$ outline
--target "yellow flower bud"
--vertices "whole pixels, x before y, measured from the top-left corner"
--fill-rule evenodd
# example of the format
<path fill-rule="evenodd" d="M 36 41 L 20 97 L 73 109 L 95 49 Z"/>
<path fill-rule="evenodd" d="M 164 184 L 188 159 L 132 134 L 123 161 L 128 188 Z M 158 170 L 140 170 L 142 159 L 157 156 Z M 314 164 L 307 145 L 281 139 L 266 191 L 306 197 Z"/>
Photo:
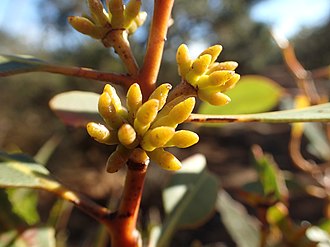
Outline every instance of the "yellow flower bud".
<path fill-rule="evenodd" d="M 131 23 L 139 13 L 141 5 L 141 0 L 130 0 L 126 7 L 124 11 L 124 26 L 125 28 L 129 27 Z"/>
<path fill-rule="evenodd" d="M 209 47 L 200 54 L 199 57 L 205 55 L 205 54 L 209 54 L 212 58 L 210 63 L 214 63 L 221 52 L 222 50 L 222 46 L 220 45 L 216 45 Z"/>
<path fill-rule="evenodd" d="M 193 110 L 195 105 L 195 99 L 194 97 L 190 97 L 173 107 L 173 108 L 169 113 L 168 115 L 171 119 L 172 117 L 177 124 L 178 122 L 178 124 L 183 122 L 189 117 Z"/>
<path fill-rule="evenodd" d="M 143 137 L 143 139 L 140 144 L 143 149 L 147 151 L 152 151 L 157 148 L 162 147 L 172 138 L 175 132 L 175 128 L 168 127 L 164 126 L 160 127 L 158 127 L 151 130 L 147 131 Z"/>
<path fill-rule="evenodd" d="M 128 90 L 126 98 L 126 103 L 127 109 L 129 113 L 129 117 L 131 121 L 135 118 L 137 110 L 142 104 L 142 95 L 140 87 L 137 83 L 133 83 Z"/>
<path fill-rule="evenodd" d="M 205 88 L 207 89 L 202 89 L 198 90 L 198 97 L 202 100 L 207 102 L 210 104 L 218 106 L 224 105 L 230 102 L 231 101 L 229 97 L 218 90 L 216 89 L 211 89 Z"/>
<path fill-rule="evenodd" d="M 185 130 L 176 131 L 172 138 L 168 141 L 164 147 L 171 147 L 175 146 L 179 148 L 186 148 L 191 146 L 195 144 L 199 141 L 199 138 L 197 134 L 191 131 Z"/>
<path fill-rule="evenodd" d="M 147 13 L 145 12 L 139 12 L 139 13 L 133 20 L 130 24 L 130 25 L 127 29 L 127 31 L 129 35 L 135 32 L 139 26 L 140 27 L 144 23 L 147 17 Z"/>
<path fill-rule="evenodd" d="M 144 124 L 139 121 L 140 120 L 135 119 L 134 122 L 134 128 L 137 133 L 139 136 L 143 136 L 148 130 L 150 128 L 150 124 Z"/>
<path fill-rule="evenodd" d="M 225 89 L 222 91 L 226 91 L 233 88 L 239 80 L 240 79 L 240 75 L 235 73 L 225 84 L 224 87 L 225 85 Z"/>
<path fill-rule="evenodd" d="M 116 149 L 110 156 L 107 161 L 106 168 L 107 172 L 111 173 L 115 173 L 116 172 L 124 166 L 128 160 L 130 155 L 132 151 L 119 144 Z"/>
<path fill-rule="evenodd" d="M 136 133 L 133 127 L 129 124 L 123 124 L 118 130 L 118 138 L 121 144 L 123 144 L 125 147 L 132 148 L 135 146 L 137 146 L 138 142 Z"/>
<path fill-rule="evenodd" d="M 152 124 L 151 128 L 155 128 L 161 126 L 167 126 L 175 128 L 177 127 L 177 125 L 185 121 L 190 115 L 193 110 L 195 103 L 195 99 L 194 97 L 190 97 L 182 101 L 174 106 L 167 114 L 163 115 L 163 117 L 157 117 L 156 121 Z M 168 109 L 163 109 L 166 110 Z"/>
<path fill-rule="evenodd" d="M 233 61 L 225 61 L 227 62 L 214 63 L 210 65 L 208 70 L 207 73 L 208 74 L 210 74 L 214 72 L 214 71 L 225 70 L 234 70 L 238 67 L 238 63 Z"/>
<path fill-rule="evenodd" d="M 168 94 L 172 87 L 171 84 L 167 83 L 164 83 L 156 88 L 152 93 L 149 98 L 150 99 L 155 99 L 159 101 L 159 103 L 158 110 L 163 109 L 161 108 L 165 105 Z"/>
<path fill-rule="evenodd" d="M 107 129 L 104 125 L 92 122 L 91 122 L 87 124 L 87 131 L 89 135 L 97 141 L 108 145 L 113 145 L 119 143 L 119 141 L 117 137 L 116 132 L 111 130 Z"/>
<path fill-rule="evenodd" d="M 151 99 L 142 104 L 142 105 L 138 110 L 136 114 L 136 120 L 145 125 L 150 124 L 156 118 L 159 106 L 159 101 L 155 99 Z"/>
<path fill-rule="evenodd" d="M 123 120 L 120 115 L 116 112 L 115 108 L 112 103 L 112 101 L 109 94 L 107 92 L 103 92 L 105 93 L 102 93 L 99 99 L 98 108 L 99 112 L 103 118 L 104 120 L 111 128 L 116 129 L 120 127 L 122 125 L 123 121 Z"/>
<path fill-rule="evenodd" d="M 191 85 L 196 86 L 199 80 L 200 76 L 204 74 L 206 72 L 207 68 L 210 64 L 211 60 L 211 55 L 207 54 L 196 59 L 191 66 L 190 70 L 188 72 L 185 77 L 186 79 Z"/>
<path fill-rule="evenodd" d="M 106 84 L 104 88 L 104 92 L 108 93 L 109 97 L 110 95 L 111 101 L 114 107 L 116 112 L 119 112 L 122 108 L 121 100 L 120 99 L 114 87 L 113 88 L 110 84 Z"/>
<path fill-rule="evenodd" d="M 96 24 L 102 26 L 106 26 L 109 21 L 108 17 L 107 16 L 104 12 L 104 10 L 102 2 L 99 0 L 88 0 L 88 5 L 92 16 Z"/>
<path fill-rule="evenodd" d="M 88 19 L 84 17 L 76 16 L 72 16 L 68 18 L 68 20 L 72 27 L 77 30 L 77 31 L 96 39 L 100 39 L 103 37 L 104 33 L 104 32 L 103 28 L 97 27 L 93 22 Z"/>
<path fill-rule="evenodd" d="M 124 24 L 124 8 L 123 1 L 121 0 L 109 0 L 109 4 L 108 7 L 109 11 L 112 15 L 111 22 L 112 28 L 116 29 L 117 28 L 123 28 Z"/>
<path fill-rule="evenodd" d="M 211 62 L 212 58 L 212 56 L 208 54 L 206 54 L 197 58 L 193 63 L 191 67 L 191 70 L 195 72 L 197 75 L 201 75 L 206 72 L 207 69 Z"/>
<path fill-rule="evenodd" d="M 178 170 L 182 167 L 181 163 L 174 155 L 169 152 L 166 151 L 162 148 L 158 148 L 151 152 L 147 152 L 148 156 L 161 167 L 167 170 L 174 170 L 172 171 Z"/>
<path fill-rule="evenodd" d="M 181 44 L 183 45 L 180 45 L 177 51 L 176 58 L 178 66 L 179 74 L 180 75 L 184 77 L 185 77 L 191 66 L 192 62 L 189 56 L 189 52 L 188 48 L 185 44 Z"/>
<path fill-rule="evenodd" d="M 140 148 L 135 148 L 130 155 L 129 160 L 137 164 L 144 164 L 148 165 L 149 163 L 149 158 L 145 151 L 146 150 L 144 150 Z"/>
<path fill-rule="evenodd" d="M 226 70 L 222 70 L 220 71 L 216 71 L 209 75 L 205 75 L 201 77 L 200 78 L 198 82 L 198 88 L 203 88 L 210 87 L 219 86 L 224 84 L 232 78 L 235 73 L 234 71 Z"/>
<path fill-rule="evenodd" d="M 154 120 L 156 117 L 158 112 L 159 102 L 159 101 L 155 99 L 151 99 L 142 104 L 142 105 L 138 110 L 136 114 L 136 117 L 134 121 L 134 128 L 136 131 L 140 136 L 144 135 L 147 130 L 149 129 L 150 125 Z"/>

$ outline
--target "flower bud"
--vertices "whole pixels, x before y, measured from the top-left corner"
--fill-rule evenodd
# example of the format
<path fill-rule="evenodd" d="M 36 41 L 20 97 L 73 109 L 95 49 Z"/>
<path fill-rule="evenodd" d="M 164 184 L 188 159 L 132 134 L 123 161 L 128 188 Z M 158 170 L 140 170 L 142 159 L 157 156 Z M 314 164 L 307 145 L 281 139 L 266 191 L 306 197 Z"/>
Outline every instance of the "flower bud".
<path fill-rule="evenodd" d="M 147 153 L 151 159 L 157 163 L 158 165 L 167 170 L 170 170 L 175 171 L 180 169 L 182 165 L 181 164 L 181 163 L 174 155 L 169 152 L 166 151 L 162 148 L 158 148 L 151 152 L 147 152 Z"/>
<path fill-rule="evenodd" d="M 109 97 L 110 95 L 111 101 L 114 107 L 116 112 L 119 112 L 122 108 L 121 100 L 120 99 L 114 87 L 113 88 L 110 84 L 106 84 L 104 88 L 104 92 L 108 93 Z"/>
<path fill-rule="evenodd" d="M 109 3 L 108 8 L 112 15 L 111 22 L 112 28 L 116 29 L 117 28 L 123 28 L 124 24 L 124 8 L 123 1 L 121 0 L 109 0 Z"/>
<path fill-rule="evenodd" d="M 107 172 L 111 173 L 115 173 L 116 172 L 124 166 L 128 160 L 129 157 L 132 151 L 119 144 L 116 149 L 110 156 L 107 161 L 106 168 Z"/>
<path fill-rule="evenodd" d="M 124 26 L 125 28 L 129 27 L 132 22 L 139 13 L 141 6 L 141 0 L 130 0 L 128 4 L 127 4 L 125 9 L 124 10 L 124 19 L 125 17 Z"/>
<path fill-rule="evenodd" d="M 136 117 L 136 113 L 138 109 L 142 104 L 142 95 L 140 87 L 137 83 L 132 84 L 128 90 L 126 98 L 126 103 L 127 109 L 129 113 L 130 120 L 132 120 Z"/>
<path fill-rule="evenodd" d="M 225 61 L 227 62 L 214 63 L 209 66 L 209 71 L 208 69 L 207 74 L 210 74 L 214 72 L 214 71 L 225 70 L 234 70 L 238 67 L 238 63 L 233 61 Z"/>
<path fill-rule="evenodd" d="M 138 27 L 142 26 L 145 21 L 147 17 L 147 13 L 145 12 L 139 12 L 139 13 L 133 20 L 130 24 L 130 25 L 127 29 L 127 31 L 129 35 L 133 33 L 137 30 Z"/>
<path fill-rule="evenodd" d="M 235 73 L 234 71 L 227 70 L 223 70 L 219 71 L 216 71 L 209 75 L 205 75 L 199 78 L 198 87 L 201 88 L 211 87 L 223 85 L 224 84 L 232 78 Z"/>
<path fill-rule="evenodd" d="M 102 2 L 99 0 L 88 0 L 88 5 L 93 19 L 97 25 L 104 26 L 109 22 L 109 20 L 107 16 L 104 12 L 104 10 Z"/>
<path fill-rule="evenodd" d="M 158 127 L 151 130 L 147 131 L 143 137 L 143 139 L 140 144 L 143 149 L 147 151 L 152 151 L 157 148 L 164 146 L 173 136 L 175 132 L 175 129 L 170 127 L 162 126 L 163 127 Z"/>
<path fill-rule="evenodd" d="M 137 140 L 137 136 L 135 131 L 133 127 L 129 124 L 123 124 L 118 130 L 118 138 L 121 144 L 123 144 L 125 147 L 132 148 L 132 146 L 136 146 L 138 144 Z"/>
<path fill-rule="evenodd" d="M 201 90 L 198 90 L 198 97 L 202 100 L 208 102 L 209 104 L 219 106 L 224 105 L 230 102 L 231 101 L 229 97 L 218 90 L 203 89 L 199 89 Z"/>
<path fill-rule="evenodd" d="M 186 148 L 191 146 L 195 144 L 199 141 L 199 136 L 195 133 L 191 131 L 185 130 L 176 131 L 172 138 L 168 141 L 164 147 L 172 147 L 174 146 L 180 148 Z"/>
<path fill-rule="evenodd" d="M 68 21 L 74 29 L 75 29 L 79 32 L 92 37 L 93 38 L 97 39 L 101 39 L 103 36 L 103 29 L 96 26 L 93 22 L 88 19 L 84 17 L 76 16 L 70 16 L 68 19 Z"/>
<path fill-rule="evenodd" d="M 180 45 L 177 51 L 176 58 L 178 66 L 179 74 L 180 75 L 183 77 L 185 77 L 189 70 L 191 66 L 192 62 L 189 56 L 189 52 L 188 48 L 185 44 L 181 44 L 183 45 Z"/>
<path fill-rule="evenodd" d="M 152 124 L 151 128 L 155 128 L 161 126 L 167 126 L 175 128 L 177 127 L 177 125 L 185 121 L 190 115 L 193 110 L 195 103 L 195 99 L 194 97 L 190 97 L 185 100 L 175 105 L 167 114 L 163 115 L 163 117 L 157 118 L 155 122 Z"/>
<path fill-rule="evenodd" d="M 99 112 L 103 118 L 106 123 L 112 128 L 115 129 L 119 128 L 123 122 L 123 120 L 120 115 L 116 112 L 115 108 L 112 103 L 112 101 L 109 94 L 107 92 L 103 92 L 105 93 L 102 93 L 99 99 L 98 108 Z"/>
<path fill-rule="evenodd" d="M 149 158 L 145 151 L 146 150 L 144 150 L 140 148 L 135 148 L 130 155 L 129 160 L 137 164 L 143 164 L 148 165 L 149 163 Z"/>
<path fill-rule="evenodd" d="M 199 57 L 205 55 L 205 54 L 209 54 L 211 57 L 211 62 L 209 63 L 214 63 L 218 57 L 222 50 L 222 46 L 220 45 L 215 45 L 210 47 L 209 47 L 200 54 Z"/>
<path fill-rule="evenodd" d="M 158 110 L 163 109 L 161 108 L 165 105 L 168 94 L 172 87 L 171 84 L 167 83 L 164 83 L 156 88 L 152 93 L 149 98 L 150 99 L 155 99 L 159 101 L 159 103 Z"/>
<path fill-rule="evenodd" d="M 137 120 L 142 124 L 146 125 L 151 123 L 156 118 L 159 106 L 159 101 L 155 99 L 151 99 L 142 104 L 142 105 L 138 110 L 136 114 L 136 120 Z"/>
<path fill-rule="evenodd" d="M 111 130 L 107 129 L 104 125 L 92 122 L 91 122 L 87 124 L 87 131 L 90 136 L 100 143 L 103 143 L 109 145 L 113 145 L 119 143 L 119 141 L 117 137 L 116 132 Z"/>

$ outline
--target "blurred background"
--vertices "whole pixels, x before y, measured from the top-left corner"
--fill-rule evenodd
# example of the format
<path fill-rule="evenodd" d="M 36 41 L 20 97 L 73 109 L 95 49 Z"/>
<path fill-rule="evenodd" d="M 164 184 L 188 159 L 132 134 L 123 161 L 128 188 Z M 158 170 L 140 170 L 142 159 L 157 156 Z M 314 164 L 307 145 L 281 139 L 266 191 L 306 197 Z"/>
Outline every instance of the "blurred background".
<path fill-rule="evenodd" d="M 186 43 L 195 57 L 203 50 L 212 44 L 220 44 L 225 48 L 220 56 L 219 61 L 233 60 L 239 63 L 237 71 L 240 75 L 255 74 L 264 75 L 274 80 L 288 90 L 295 90 L 295 82 L 282 59 L 281 51 L 272 39 L 271 32 L 275 32 L 289 39 L 295 48 L 298 59 L 308 70 L 330 65 L 330 0 L 199 0 L 192 3 L 188 0 L 176 0 L 173 12 L 174 24 L 169 29 L 159 82 L 179 83 L 180 79 L 177 73 L 175 58 L 176 49 L 182 43 Z M 49 109 L 48 102 L 56 94 L 70 90 L 79 90 L 101 92 L 103 84 L 99 82 L 43 73 L 30 73 L 0 79 L 0 149 L 9 152 L 18 150 L 33 156 L 48 142 L 53 143 L 54 149 L 46 165 L 58 178 L 74 188 L 105 204 L 110 200 L 116 201 L 123 182 L 122 174 L 109 175 L 104 172 L 104 164 L 112 148 L 100 145 L 89 138 L 84 129 L 74 129 L 63 125 Z M 66 18 L 71 15 L 80 15 L 87 12 L 87 4 L 80 0 L 0 0 L 0 54 L 27 54 L 48 61 L 63 65 L 88 67 L 104 71 L 125 72 L 119 60 L 112 50 L 105 49 L 101 43 L 81 35 L 68 25 Z M 209 169 L 217 174 L 223 186 L 229 190 L 240 186 L 253 172 L 251 167 L 250 148 L 252 144 L 259 144 L 267 152 L 271 153 L 281 169 L 294 170 L 287 152 L 287 146 L 290 130 L 289 125 L 264 125 L 258 127 L 237 125 L 233 128 L 201 128 L 197 130 L 201 138 L 200 144 L 188 149 L 175 151 L 181 159 L 197 152 L 205 154 L 208 161 Z M 152 166 L 148 175 L 141 213 L 141 227 L 145 228 L 150 209 L 156 208 L 162 216 L 161 196 L 160 192 L 170 174 Z M 68 222 L 67 235 L 69 246 L 83 246 L 87 238 L 96 233 L 91 230 L 97 223 L 74 209 Z M 212 218 L 197 230 L 183 232 L 176 239 L 178 246 L 188 246 L 193 237 L 199 236 L 204 241 L 226 241 L 228 246 L 232 246 L 228 236 L 211 235 L 207 229 L 217 226 L 221 223 Z M 151 0 L 143 0 L 143 9 L 149 13 L 147 23 L 130 38 L 133 50 L 139 63 L 142 64 L 153 3 Z M 292 199 L 292 207 L 305 203 L 307 209 L 293 212 L 293 217 L 312 221 L 321 216 L 322 203 L 315 199 L 301 197 Z M 47 220 L 51 206 L 55 199 L 46 193 L 41 192 L 40 208 L 42 217 Z M 329 86 L 324 86 L 325 90 L 329 90 Z"/>

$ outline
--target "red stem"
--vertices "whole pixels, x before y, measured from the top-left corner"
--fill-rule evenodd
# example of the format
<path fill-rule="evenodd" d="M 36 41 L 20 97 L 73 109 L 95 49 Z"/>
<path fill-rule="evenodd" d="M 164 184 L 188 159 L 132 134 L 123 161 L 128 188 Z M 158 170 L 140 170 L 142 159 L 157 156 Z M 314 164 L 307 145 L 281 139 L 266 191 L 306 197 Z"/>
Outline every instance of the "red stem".
<path fill-rule="evenodd" d="M 154 14 L 152 22 L 151 27 L 146 53 L 143 65 L 140 71 L 139 78 L 141 89 L 145 98 L 148 98 L 152 91 L 154 90 L 159 71 L 160 66 L 162 58 L 164 46 L 166 39 L 167 31 L 172 9 L 175 0 L 155 0 L 154 5 Z"/>
<path fill-rule="evenodd" d="M 115 214 L 113 219 L 109 221 L 107 225 L 109 232 L 111 236 L 111 246 L 118 247 L 133 247 L 141 246 L 141 237 L 139 233 L 136 229 L 136 225 L 143 189 L 145 177 L 147 169 L 147 164 L 137 164 L 129 161 L 125 184 L 123 194 L 119 208 L 118 212 Z"/>

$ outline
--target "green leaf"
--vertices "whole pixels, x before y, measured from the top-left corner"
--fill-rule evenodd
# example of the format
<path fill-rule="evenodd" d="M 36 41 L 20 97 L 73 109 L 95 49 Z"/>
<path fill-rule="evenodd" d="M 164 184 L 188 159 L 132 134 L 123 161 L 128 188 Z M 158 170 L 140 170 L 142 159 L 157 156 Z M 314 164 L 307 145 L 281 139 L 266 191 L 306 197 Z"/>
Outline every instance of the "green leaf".
<path fill-rule="evenodd" d="M 46 63 L 41 60 L 35 58 L 30 56 L 22 55 L 15 56 L 9 55 L 0 55 L 0 76 L 5 76 L 22 73 L 30 72 L 34 71 L 38 71 L 40 70 L 47 65 Z"/>
<path fill-rule="evenodd" d="M 26 155 L 18 154 L 13 154 L 11 155 L 0 151 L 0 187 L 7 188 L 16 188 L 20 187 L 27 188 L 43 189 L 52 192 L 61 196 L 64 198 L 68 197 L 70 198 L 75 197 L 75 195 L 52 177 L 47 169 L 42 165 L 37 163 L 32 159 Z"/>
<path fill-rule="evenodd" d="M 33 225 L 39 222 L 39 215 L 37 210 L 38 200 L 38 194 L 36 191 L 29 189 L 25 189 L 21 188 L 19 189 L 7 189 L 9 197 L 9 199 L 12 205 L 12 209 L 14 213 L 15 213 L 22 218 L 30 225 Z"/>
<path fill-rule="evenodd" d="M 18 154 L 14 155 L 10 155 L 0 151 L 0 187 L 19 187 L 38 188 L 43 187 L 42 181 L 47 179 L 52 180 L 52 179 L 49 175 L 49 171 L 43 166 L 36 163 L 28 157 L 24 155 Z"/>
<path fill-rule="evenodd" d="M 297 109 L 271 112 L 254 114 L 230 115 L 212 115 L 196 114 L 192 114 L 185 122 L 195 122 L 203 124 L 216 123 L 241 122 L 254 122 L 277 123 L 305 122 L 330 122 L 330 103 L 326 103 L 300 109 Z"/>
<path fill-rule="evenodd" d="M 38 246 L 47 247 L 55 247 L 56 245 L 55 236 L 55 232 L 53 228 L 47 227 L 40 227 L 36 228 L 30 228 L 23 231 L 18 231 L 14 230 L 12 231 L 6 232 L 0 235 L 0 247 L 9 247 L 7 246 L 24 247 Z"/>
<path fill-rule="evenodd" d="M 209 217 L 214 210 L 219 183 L 216 177 L 206 170 L 206 160 L 203 155 L 197 154 L 183 161 L 183 168 L 172 176 L 167 187 L 163 193 L 164 208 L 167 215 L 158 240 L 157 246 L 167 246 L 176 230 L 182 228 L 201 224 Z"/>
<path fill-rule="evenodd" d="M 50 107 L 55 113 L 65 124 L 77 127 L 85 127 L 87 123 L 92 121 L 97 122 L 102 122 L 102 120 L 98 113 L 98 100 L 100 95 L 92 92 L 76 91 L 71 91 L 56 95 L 50 102 Z"/>
<path fill-rule="evenodd" d="M 240 80 L 237 85 L 226 93 L 231 99 L 230 103 L 224 106 L 214 106 L 204 102 L 201 104 L 198 112 L 202 114 L 246 114 L 264 112 L 268 111 L 274 108 L 278 103 L 280 98 L 284 91 L 277 83 L 266 77 L 255 75 L 249 75 L 247 76 L 242 76 Z"/>
<path fill-rule="evenodd" d="M 0 190 L 0 232 L 8 231 L 12 229 L 22 228 L 27 226 L 26 222 L 19 216 L 17 214 L 13 212 L 13 208 L 8 196 L 7 190 L 1 189 Z"/>
<path fill-rule="evenodd" d="M 278 171 L 274 165 L 265 157 L 261 157 L 261 158 L 256 159 L 256 165 L 259 176 L 260 181 L 263 187 L 264 195 L 271 195 L 271 194 L 275 195 L 277 199 L 280 199 L 281 195 L 279 186 L 277 182 L 277 173 Z"/>
<path fill-rule="evenodd" d="M 222 221 L 231 236 L 238 246 L 243 247 L 255 247 L 260 245 L 260 239 L 259 224 L 257 220 L 248 214 L 244 207 L 238 202 L 232 199 L 229 194 L 222 190 L 218 195 L 216 206 L 217 210 L 220 212 Z"/>

